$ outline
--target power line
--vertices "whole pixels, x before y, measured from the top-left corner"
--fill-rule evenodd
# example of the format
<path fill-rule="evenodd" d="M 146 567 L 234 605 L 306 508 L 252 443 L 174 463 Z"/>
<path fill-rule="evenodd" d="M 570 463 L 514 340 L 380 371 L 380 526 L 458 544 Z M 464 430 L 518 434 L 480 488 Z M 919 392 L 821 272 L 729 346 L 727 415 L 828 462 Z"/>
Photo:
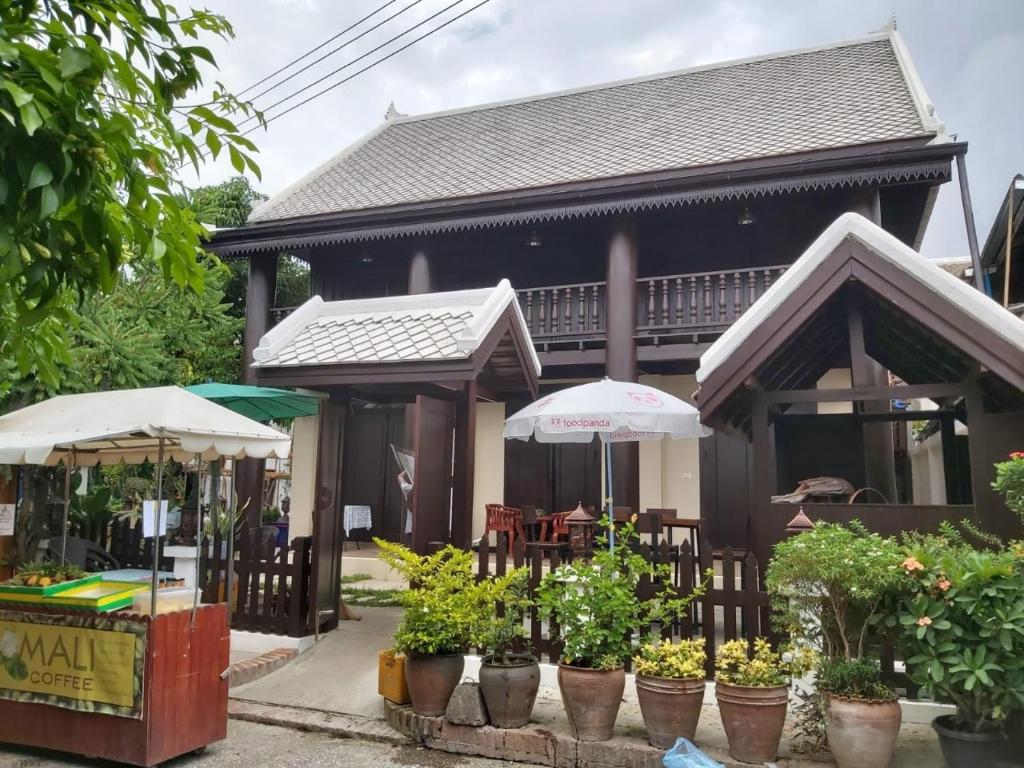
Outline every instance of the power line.
<path fill-rule="evenodd" d="M 300 94 L 307 91 L 356 63 L 370 56 L 375 53 L 465 1 L 466 0 L 456 0 L 440 10 L 375 47 L 288 95 L 267 107 L 261 109 L 260 112 L 267 112 L 293 99 Z M 246 118 L 237 124 L 238 128 L 257 119 L 255 115 Z M 452 19 L 461 18 L 463 14 Z M 405 50 L 406 46 L 397 50 Z M 423 38 L 417 38 L 414 43 Z M 387 56 L 379 61 L 386 60 Z"/>
<path fill-rule="evenodd" d="M 264 126 L 348 82 L 359 75 L 380 64 L 471 13 L 491 1 L 489 0 L 482 0 L 480 2 L 404 45 L 339 81 L 327 87 L 298 103 L 264 120 L 262 124 Z M 403 33 L 403 35 L 464 0 L 458 0 L 446 8 Z M 240 134 L 244 136 L 258 129 L 261 126 L 255 126 Z M 312 83 L 307 88 L 316 84 Z M 354 63 L 357 59 L 348 64 Z"/>
<path fill-rule="evenodd" d="M 352 38 L 343 43 L 300 69 L 248 99 L 248 101 L 252 102 L 277 88 L 318 64 L 351 44 L 355 42 L 406 12 L 424 0 L 413 0 L 413 2 Z"/>
<path fill-rule="evenodd" d="M 377 14 L 389 6 L 398 1 L 396 0 L 389 0 L 373 11 L 341 31 L 321 43 L 300 56 L 294 59 L 275 71 L 241 91 L 236 95 L 240 96 L 254 89 L 316 52 Z"/>

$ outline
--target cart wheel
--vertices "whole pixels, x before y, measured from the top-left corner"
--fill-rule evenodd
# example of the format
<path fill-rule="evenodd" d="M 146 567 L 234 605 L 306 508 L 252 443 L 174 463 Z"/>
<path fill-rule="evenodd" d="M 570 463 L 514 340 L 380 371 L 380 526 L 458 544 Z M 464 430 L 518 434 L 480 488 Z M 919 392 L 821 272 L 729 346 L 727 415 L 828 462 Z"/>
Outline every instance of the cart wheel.
<path fill-rule="evenodd" d="M 196 756 L 201 756 L 206 752 L 207 748 L 206 746 L 201 746 L 193 751 L 192 754 Z"/>

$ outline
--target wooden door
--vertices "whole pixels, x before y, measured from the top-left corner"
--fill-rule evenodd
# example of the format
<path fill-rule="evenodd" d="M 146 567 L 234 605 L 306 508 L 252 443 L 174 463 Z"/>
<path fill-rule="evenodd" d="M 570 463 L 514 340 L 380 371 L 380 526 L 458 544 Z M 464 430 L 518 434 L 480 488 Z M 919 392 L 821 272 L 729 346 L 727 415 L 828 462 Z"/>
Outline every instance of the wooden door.
<path fill-rule="evenodd" d="M 345 432 L 345 462 L 343 468 L 343 505 L 365 505 L 370 507 L 372 516 L 372 529 L 353 529 L 348 537 L 354 541 L 369 541 L 373 535 L 391 541 L 401 541 L 402 528 L 401 499 L 396 478 L 399 471 L 391 454 L 390 443 L 401 449 L 405 407 L 385 407 L 354 404 L 348 416 Z"/>
<path fill-rule="evenodd" d="M 454 409 L 452 403 L 419 395 L 416 401 L 413 437 L 413 449 L 416 463 L 412 504 L 413 515 L 412 530 L 412 540 L 414 551 L 425 553 L 429 542 L 451 542 L 451 528 L 452 451 L 453 445 Z"/>
<path fill-rule="evenodd" d="M 578 503 L 588 506 L 601 507 L 600 480 L 601 476 L 600 457 L 600 443 L 596 440 L 586 444 L 556 444 L 551 446 L 552 460 L 552 484 L 553 512 L 574 510 Z"/>
<path fill-rule="evenodd" d="M 750 494 L 751 448 L 749 443 L 716 430 L 711 436 L 700 440 L 700 512 L 703 533 L 714 546 L 729 546 L 743 548 L 749 546 L 747 521 L 749 516 Z M 676 471 L 671 467 L 666 467 L 664 471 Z"/>

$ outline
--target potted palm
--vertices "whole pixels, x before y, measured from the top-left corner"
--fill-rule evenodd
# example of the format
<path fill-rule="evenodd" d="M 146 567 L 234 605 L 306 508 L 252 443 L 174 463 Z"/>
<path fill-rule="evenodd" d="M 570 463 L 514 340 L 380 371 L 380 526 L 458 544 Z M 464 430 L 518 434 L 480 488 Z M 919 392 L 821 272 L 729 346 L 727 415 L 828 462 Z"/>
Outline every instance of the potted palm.
<path fill-rule="evenodd" d="M 631 521 L 621 527 L 616 536 L 616 547 L 610 548 L 606 537 L 597 537 L 597 549 L 589 561 L 565 564 L 547 574 L 541 581 L 537 594 L 540 613 L 554 623 L 556 638 L 564 644 L 558 671 L 559 687 L 568 718 L 577 738 L 582 741 L 603 741 L 611 739 L 625 684 L 624 662 L 631 657 L 643 634 L 650 632 L 651 627 L 680 615 L 701 590 L 681 598 L 671 583 L 670 565 L 651 563 L 637 551 L 638 536 Z M 642 578 L 649 578 L 654 592 L 650 599 L 638 600 L 637 589 Z M 607 517 L 599 523 L 607 528 Z"/>
<path fill-rule="evenodd" d="M 665 749 L 671 747 L 680 736 L 693 741 L 706 688 L 704 666 L 707 658 L 703 640 L 681 640 L 677 642 L 663 642 L 657 645 L 649 643 L 643 644 L 633 658 L 638 699 L 649 742 L 653 746 Z"/>
<path fill-rule="evenodd" d="M 901 583 L 899 544 L 894 540 L 868 531 L 856 520 L 847 526 L 819 522 L 811 530 L 778 543 L 766 572 L 766 583 L 777 629 L 789 635 L 794 644 L 821 648 L 818 691 L 811 701 L 812 720 L 823 725 L 824 734 L 840 768 L 885 768 L 889 763 L 900 730 L 902 714 L 894 691 L 882 683 L 879 664 L 869 657 L 877 649 L 884 606 L 889 593 Z"/>
<path fill-rule="evenodd" d="M 475 581 L 472 569 L 472 553 L 448 545 L 432 555 L 419 555 L 399 544 L 373 539 L 380 550 L 380 558 L 404 577 L 409 589 L 399 591 L 399 599 L 405 612 L 394 637 L 395 648 L 406 655 L 406 679 L 413 710 L 419 715 L 438 716 L 443 714 L 464 669 L 464 655 L 483 619 L 487 606 L 481 587 Z"/>
<path fill-rule="evenodd" d="M 521 728 L 529 722 L 541 680 L 538 660 L 528 652 L 515 653 L 513 647 L 526 639 L 522 615 L 530 606 L 527 583 L 529 574 L 527 568 L 519 568 L 500 576 L 490 577 L 481 583 L 487 616 L 478 629 L 475 642 L 483 654 L 479 676 L 480 686 L 491 724 L 500 728 Z"/>
<path fill-rule="evenodd" d="M 719 647 L 715 663 L 716 696 L 731 756 L 738 761 L 758 764 L 773 761 L 777 755 L 787 712 L 789 687 L 793 676 L 803 674 L 809 666 L 811 656 L 805 652 L 796 654 L 792 661 L 786 662 L 779 653 L 775 652 L 765 638 L 757 638 L 754 643 L 753 655 L 749 656 L 747 642 L 739 640 L 728 641 Z"/>

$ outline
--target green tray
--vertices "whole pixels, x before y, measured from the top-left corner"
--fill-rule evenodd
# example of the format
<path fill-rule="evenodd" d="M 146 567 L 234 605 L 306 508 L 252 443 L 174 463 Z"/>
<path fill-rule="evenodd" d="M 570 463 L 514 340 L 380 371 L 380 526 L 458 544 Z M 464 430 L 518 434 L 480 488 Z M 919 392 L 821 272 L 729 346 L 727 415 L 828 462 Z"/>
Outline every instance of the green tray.
<path fill-rule="evenodd" d="M 62 592 L 96 582 L 102 579 L 102 573 L 94 573 L 80 579 L 67 581 L 43 587 L 0 584 L 0 600 L 12 595 L 17 602 L 42 602 L 43 598 L 58 594 Z M 39 600 L 32 600 L 33 596 Z"/>

